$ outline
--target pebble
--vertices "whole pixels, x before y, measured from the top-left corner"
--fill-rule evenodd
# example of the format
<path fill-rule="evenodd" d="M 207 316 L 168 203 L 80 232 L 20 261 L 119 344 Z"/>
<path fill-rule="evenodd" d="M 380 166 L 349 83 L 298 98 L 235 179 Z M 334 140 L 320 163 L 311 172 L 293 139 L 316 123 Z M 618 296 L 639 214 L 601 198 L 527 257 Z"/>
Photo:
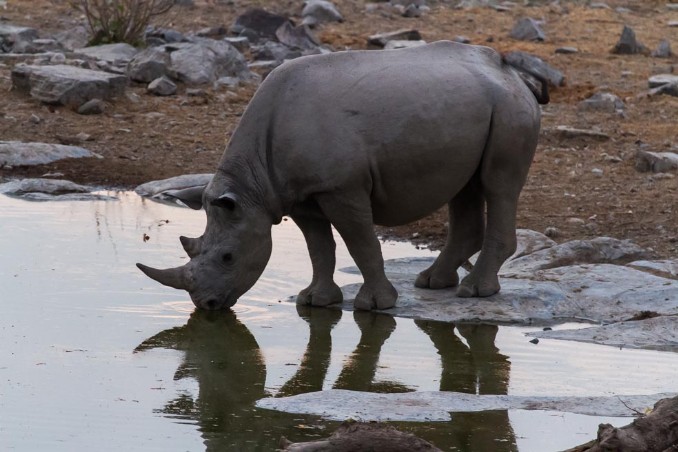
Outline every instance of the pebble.
<path fill-rule="evenodd" d="M 95 98 L 88 101 L 81 105 L 77 110 L 78 114 L 85 115 L 89 115 L 100 114 L 104 112 L 105 106 L 104 102 L 100 99 Z"/>
<path fill-rule="evenodd" d="M 557 228 L 552 226 L 548 226 L 544 231 L 544 235 L 545 235 L 550 238 L 555 238 L 559 236 L 560 236 L 560 230 Z"/>

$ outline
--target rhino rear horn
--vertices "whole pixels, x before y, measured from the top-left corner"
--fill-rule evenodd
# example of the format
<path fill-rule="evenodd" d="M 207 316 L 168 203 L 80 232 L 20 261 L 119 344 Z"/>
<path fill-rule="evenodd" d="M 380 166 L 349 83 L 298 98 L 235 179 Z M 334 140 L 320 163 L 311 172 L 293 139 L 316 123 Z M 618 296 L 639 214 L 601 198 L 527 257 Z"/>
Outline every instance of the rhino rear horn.
<path fill-rule="evenodd" d="M 185 251 L 190 258 L 192 258 L 200 254 L 202 245 L 202 241 L 201 237 L 197 238 L 191 238 L 183 236 L 178 237 Z"/>
<path fill-rule="evenodd" d="M 203 206 L 202 200 L 204 189 L 205 191 L 206 186 L 197 186 L 195 187 L 191 187 L 179 190 L 172 190 L 165 192 L 167 196 L 178 199 L 187 206 L 195 210 L 200 210 Z"/>
<path fill-rule="evenodd" d="M 161 270 L 157 269 L 138 263 L 137 262 L 137 267 L 145 274 L 152 279 L 164 285 L 182 290 L 188 290 L 188 286 L 186 282 L 186 273 L 184 267 L 179 267 Z"/>

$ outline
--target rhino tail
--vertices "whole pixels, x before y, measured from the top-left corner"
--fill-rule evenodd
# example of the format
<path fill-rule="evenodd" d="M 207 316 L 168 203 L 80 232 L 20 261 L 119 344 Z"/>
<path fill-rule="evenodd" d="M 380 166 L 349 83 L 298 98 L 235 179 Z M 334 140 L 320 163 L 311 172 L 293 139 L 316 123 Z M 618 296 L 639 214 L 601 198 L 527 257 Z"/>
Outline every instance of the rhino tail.
<path fill-rule="evenodd" d="M 528 87 L 535 97 L 538 103 L 544 105 L 550 103 L 549 86 L 549 82 L 544 76 L 537 72 L 525 67 L 512 64 L 502 55 L 502 62 L 516 70 L 519 75 L 527 87 Z M 535 80 L 540 86 L 541 87 L 536 87 Z"/>

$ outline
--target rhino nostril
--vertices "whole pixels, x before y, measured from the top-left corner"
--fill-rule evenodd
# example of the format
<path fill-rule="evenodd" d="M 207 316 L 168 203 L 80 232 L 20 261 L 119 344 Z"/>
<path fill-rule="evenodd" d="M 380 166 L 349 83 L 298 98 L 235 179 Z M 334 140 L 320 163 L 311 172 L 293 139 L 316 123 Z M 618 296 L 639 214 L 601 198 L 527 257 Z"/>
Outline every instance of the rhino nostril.
<path fill-rule="evenodd" d="M 213 310 L 217 308 L 218 304 L 218 303 L 216 299 L 210 299 L 205 302 L 205 307 L 206 305 L 207 309 Z"/>

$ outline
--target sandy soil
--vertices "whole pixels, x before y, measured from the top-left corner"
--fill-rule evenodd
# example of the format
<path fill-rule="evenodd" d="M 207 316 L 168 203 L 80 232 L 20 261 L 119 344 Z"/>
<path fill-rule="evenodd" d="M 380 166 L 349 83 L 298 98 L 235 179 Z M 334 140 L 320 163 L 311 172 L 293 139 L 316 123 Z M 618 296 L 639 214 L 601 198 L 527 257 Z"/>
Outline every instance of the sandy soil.
<path fill-rule="evenodd" d="M 653 50 L 661 39 L 669 39 L 678 52 L 678 28 L 670 28 L 667 22 L 678 20 L 678 11 L 669 11 L 664 1 L 607 1 L 611 9 L 593 9 L 575 1 L 560 1 L 560 5 L 516 6 L 509 12 L 499 12 L 489 8 L 454 9 L 456 2 L 430 2 L 432 10 L 420 18 L 407 18 L 382 10 L 366 14 L 364 1 L 335 0 L 346 22 L 324 26 L 317 32 L 321 40 L 336 49 L 367 47 L 367 35 L 404 28 L 417 28 L 428 42 L 465 34 L 475 44 L 489 45 L 501 51 L 524 50 L 539 56 L 566 74 L 567 86 L 552 90 L 552 102 L 544 107 L 542 138 L 522 197 L 518 215 L 518 226 L 543 231 L 550 226 L 558 228 L 557 242 L 603 235 L 629 239 L 655 250 L 658 257 L 675 257 L 678 253 L 678 178 L 637 172 L 634 168 L 636 150 L 666 151 L 678 149 L 678 98 L 666 96 L 646 97 L 648 75 L 678 71 L 678 58 L 660 59 L 642 55 L 620 56 L 610 54 L 624 24 L 634 27 L 639 40 Z M 65 161 L 42 167 L 0 170 L 0 177 L 35 176 L 58 171 L 72 181 L 118 187 L 131 187 L 147 181 L 188 173 L 212 172 L 254 89 L 246 86 L 231 92 L 206 89 L 206 96 L 187 96 L 182 86 L 178 96 L 163 98 L 147 95 L 144 86 L 134 84 L 128 91 L 139 95 L 137 102 L 123 98 L 110 103 L 104 115 L 82 116 L 66 108 L 46 106 L 11 90 L 10 66 L 0 67 L 0 139 L 75 143 L 77 133 L 91 134 L 91 140 L 80 144 L 106 157 L 100 160 Z M 249 6 L 263 6 L 272 11 L 298 17 L 302 1 L 237 1 L 229 2 L 197 2 L 196 8 L 177 8 L 157 21 L 185 33 L 209 26 L 228 25 Z M 34 26 L 47 33 L 61 30 L 83 21 L 63 0 L 11 0 L 0 15 L 14 24 Z M 382 230 L 384 235 L 411 239 L 420 244 L 438 247 L 444 239 L 447 215 L 445 209 L 405 227 Z M 577 103 L 598 91 L 611 91 L 626 101 L 624 114 L 581 111 Z M 540 43 L 519 42 L 507 37 L 516 19 L 525 16 L 543 20 L 547 41 Z M 598 129 L 612 137 L 606 141 L 561 139 L 551 130 L 559 125 Z M 556 47 L 577 46 L 579 53 L 569 55 L 555 54 Z M 615 10 L 616 6 L 628 7 L 629 13 Z"/>

